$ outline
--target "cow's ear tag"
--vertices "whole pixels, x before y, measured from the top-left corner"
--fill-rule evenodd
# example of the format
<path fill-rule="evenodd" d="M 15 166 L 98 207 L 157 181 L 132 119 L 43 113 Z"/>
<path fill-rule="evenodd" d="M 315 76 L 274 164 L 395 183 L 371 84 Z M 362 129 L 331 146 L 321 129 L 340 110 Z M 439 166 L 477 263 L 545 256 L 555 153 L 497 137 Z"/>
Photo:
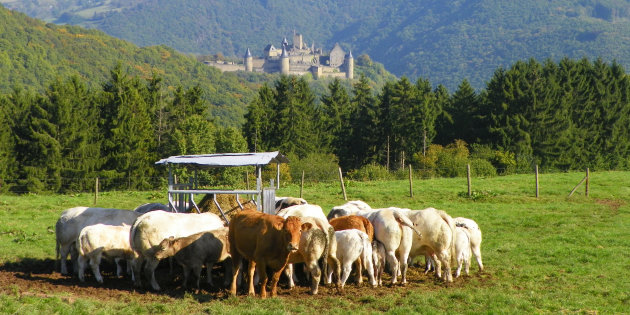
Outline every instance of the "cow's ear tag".
<path fill-rule="evenodd" d="M 307 222 L 302 224 L 301 229 L 303 231 L 307 231 L 311 229 L 312 228 L 312 224 L 309 222 Z"/>

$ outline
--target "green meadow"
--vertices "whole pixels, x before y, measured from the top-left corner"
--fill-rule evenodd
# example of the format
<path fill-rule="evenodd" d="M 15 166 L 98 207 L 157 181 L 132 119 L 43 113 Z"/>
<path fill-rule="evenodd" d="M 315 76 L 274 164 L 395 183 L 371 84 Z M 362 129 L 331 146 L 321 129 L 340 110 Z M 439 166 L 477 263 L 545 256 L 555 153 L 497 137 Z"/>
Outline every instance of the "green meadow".
<path fill-rule="evenodd" d="M 239 314 L 266 313 L 275 314 L 290 313 L 333 314 L 386 312 L 395 314 L 426 313 L 630 313 L 630 172 L 591 172 L 588 197 L 583 183 L 570 198 L 569 193 L 584 176 L 583 172 L 540 174 L 539 198 L 535 196 L 534 175 L 514 175 L 472 179 L 472 195 L 468 196 L 466 178 L 430 179 L 414 179 L 413 184 L 413 199 L 409 193 L 409 180 L 362 182 L 349 181 L 345 183 L 348 200 L 362 199 L 375 208 L 393 206 L 415 209 L 433 207 L 444 210 L 454 217 L 462 216 L 473 219 L 478 223 L 483 233 L 482 251 L 485 270 L 480 274 L 474 261 L 471 266 L 471 275 L 461 277 L 448 286 L 425 275 L 422 282 L 375 291 L 367 288 L 364 293 L 340 295 L 324 292 L 317 297 L 296 299 L 289 296 L 264 300 L 242 296 L 212 299 L 200 294 L 185 293 L 180 299 L 166 296 L 146 300 L 136 294 L 123 301 L 104 301 L 85 298 L 69 299 L 65 292 L 50 292 L 44 297 L 26 294 L 22 288 L 0 288 L 0 313 L 15 314 L 42 313 L 79 314 L 112 313 L 154 314 L 159 313 L 222 313 Z M 89 193 L 69 195 L 0 195 L 0 271 L 5 270 L 4 265 L 36 260 L 51 262 L 55 258 L 54 225 L 63 209 L 78 206 L 133 208 L 145 202 L 166 202 L 165 189 L 161 191 L 138 192 L 132 191 L 102 192 L 94 205 L 94 195 Z M 326 213 L 332 206 L 345 203 L 339 182 L 306 183 L 302 196 L 311 203 L 321 205 Z M 276 193 L 280 196 L 299 196 L 300 185 L 284 184 Z"/>

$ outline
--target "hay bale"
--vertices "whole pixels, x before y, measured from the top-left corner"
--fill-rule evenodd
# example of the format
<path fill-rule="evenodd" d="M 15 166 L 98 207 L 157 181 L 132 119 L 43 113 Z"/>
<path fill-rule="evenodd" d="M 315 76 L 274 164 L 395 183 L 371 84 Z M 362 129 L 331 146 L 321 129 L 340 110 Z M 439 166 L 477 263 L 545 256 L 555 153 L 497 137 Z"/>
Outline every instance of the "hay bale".
<path fill-rule="evenodd" d="M 228 219 L 229 220 L 237 213 L 242 210 L 238 204 L 236 200 L 236 195 L 230 194 L 220 194 L 216 195 L 217 204 L 218 203 Z M 207 194 L 198 204 L 199 208 L 201 212 L 210 212 L 215 214 L 221 217 L 221 214 L 213 200 L 213 194 Z M 244 209 L 250 209 L 257 210 L 256 206 L 253 201 L 249 199 L 239 198 L 239 200 Z"/>

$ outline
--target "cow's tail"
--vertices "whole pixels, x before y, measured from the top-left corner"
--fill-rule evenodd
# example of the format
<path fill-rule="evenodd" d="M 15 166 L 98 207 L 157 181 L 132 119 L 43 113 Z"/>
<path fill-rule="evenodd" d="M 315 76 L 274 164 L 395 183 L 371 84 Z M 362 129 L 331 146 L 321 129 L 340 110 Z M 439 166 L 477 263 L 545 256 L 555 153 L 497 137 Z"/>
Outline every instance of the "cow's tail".
<path fill-rule="evenodd" d="M 452 239 L 450 247 L 451 257 L 455 257 L 455 252 L 456 234 L 456 224 L 454 219 L 449 215 L 445 212 L 441 210 L 438 210 L 438 213 L 442 219 L 446 222 L 451 230 L 452 234 Z"/>
<path fill-rule="evenodd" d="M 363 217 L 359 217 L 362 218 L 364 221 L 364 227 L 366 231 L 366 233 L 371 240 L 374 240 L 374 228 L 370 221 L 367 218 Z"/>
<path fill-rule="evenodd" d="M 60 267 L 61 260 L 60 251 L 60 246 L 59 235 L 61 232 L 62 226 L 61 219 L 60 219 L 56 222 L 55 229 L 56 234 L 55 236 L 56 244 L 55 248 L 56 252 L 55 261 L 55 268 Z"/>
<path fill-rule="evenodd" d="M 392 212 L 394 216 L 394 217 L 399 224 L 406 226 L 412 229 L 418 236 L 418 237 L 422 237 L 421 232 L 417 230 L 413 223 L 406 215 L 402 214 L 399 212 L 394 210 Z"/>
<path fill-rule="evenodd" d="M 332 245 L 331 247 L 332 240 L 335 236 L 334 228 L 330 225 L 327 230 L 324 230 L 326 235 L 326 239 L 324 251 L 324 255 L 322 263 L 322 270 L 323 278 L 327 280 L 328 264 L 328 256 L 329 258 Z"/>

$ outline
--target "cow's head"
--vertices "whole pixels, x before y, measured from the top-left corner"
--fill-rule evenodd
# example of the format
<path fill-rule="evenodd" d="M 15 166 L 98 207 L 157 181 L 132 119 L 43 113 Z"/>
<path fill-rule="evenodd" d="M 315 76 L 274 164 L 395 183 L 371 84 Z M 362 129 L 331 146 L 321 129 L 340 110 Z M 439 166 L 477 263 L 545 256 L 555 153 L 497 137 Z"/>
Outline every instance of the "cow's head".
<path fill-rule="evenodd" d="M 298 250 L 302 230 L 307 230 L 311 228 L 313 224 L 307 223 L 302 224 L 300 218 L 295 216 L 289 216 L 283 221 L 278 221 L 276 227 L 284 233 L 287 245 L 286 249 L 291 252 Z"/>
<path fill-rule="evenodd" d="M 173 244 L 175 240 L 174 236 L 170 236 L 169 238 L 166 238 L 160 242 L 160 243 L 156 248 L 154 255 L 156 259 L 160 260 L 174 255 L 174 251 Z"/>

